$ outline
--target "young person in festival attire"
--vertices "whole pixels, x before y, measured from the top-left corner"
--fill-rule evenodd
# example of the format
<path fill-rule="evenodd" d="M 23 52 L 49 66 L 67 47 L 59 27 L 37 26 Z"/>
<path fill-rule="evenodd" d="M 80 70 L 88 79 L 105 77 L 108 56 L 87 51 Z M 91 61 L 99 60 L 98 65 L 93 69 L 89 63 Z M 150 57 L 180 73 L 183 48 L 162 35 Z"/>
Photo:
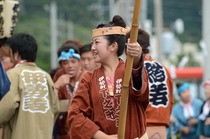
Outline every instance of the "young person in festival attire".
<path fill-rule="evenodd" d="M 69 108 L 68 115 L 68 124 L 70 128 L 70 133 L 71 139 L 117 139 L 117 133 L 119 122 L 119 115 L 120 109 L 123 77 L 125 68 L 125 63 L 119 57 L 124 51 L 126 43 L 126 34 L 127 30 L 125 29 L 126 25 L 123 19 L 119 16 L 114 16 L 112 21 L 107 24 L 101 24 L 95 29 L 93 29 L 92 36 L 92 50 L 95 62 L 100 63 L 101 67 L 93 72 L 87 72 L 80 81 L 79 86 Z M 132 78 L 130 84 L 128 111 L 126 124 L 125 137 L 126 139 L 143 138 L 143 139 L 147 138 L 146 129 L 146 117 L 145 113 L 148 102 L 148 96 L 147 75 L 143 65 L 143 60 L 141 46 L 137 43 L 128 43 L 127 50 L 128 54 L 134 57 L 134 60 L 132 74 Z"/>
<path fill-rule="evenodd" d="M 204 102 L 202 106 L 201 111 L 199 118 L 198 131 L 198 135 L 200 135 L 200 139 L 210 139 L 210 80 L 207 80 L 203 82 L 203 86 L 205 91 L 206 100 Z"/>
<path fill-rule="evenodd" d="M 79 49 L 81 45 L 78 41 L 70 40 L 69 40 L 63 44 L 58 50 L 57 52 L 59 65 L 60 65 L 59 69 L 55 73 L 53 81 L 55 82 L 55 86 L 58 90 L 58 94 L 60 102 L 60 105 L 61 111 L 56 121 L 54 131 L 54 135 L 55 139 L 69 139 L 68 127 L 67 126 L 66 120 L 68 108 L 71 100 L 73 96 L 73 94 L 77 88 L 80 79 L 83 74 L 82 67 L 80 61 L 80 53 Z"/>
<path fill-rule="evenodd" d="M 84 44 L 86 45 L 82 45 L 84 46 L 80 48 L 81 61 L 82 67 L 84 70 L 88 71 L 92 71 L 100 67 L 100 64 L 95 62 L 93 56 L 93 52 L 92 54 L 91 48 L 92 44 Z"/>
<path fill-rule="evenodd" d="M 152 59 L 149 49 L 150 43 L 150 38 L 149 34 L 145 31 L 139 28 L 138 33 L 137 42 L 141 45 L 143 53 L 144 59 L 144 65 L 146 68 L 148 74 L 149 94 L 149 104 L 146 111 L 147 128 L 147 132 L 150 139 L 151 138 L 156 136 L 160 136 L 162 138 L 166 138 L 166 128 L 169 127 L 169 121 L 171 113 L 174 100 L 173 97 L 173 84 L 172 79 L 169 72 L 168 71 L 163 65 L 156 61 Z M 127 36 L 128 37 L 130 36 L 130 32 Z"/>
<path fill-rule="evenodd" d="M 51 139 L 54 121 L 59 108 L 57 94 L 55 90 L 53 82 L 49 74 L 41 69 L 35 64 L 37 51 L 38 48 L 36 40 L 31 35 L 23 33 L 18 34 L 14 35 L 6 41 L 6 45 L 8 45 L 12 50 L 15 67 L 7 72 L 9 78 L 11 82 L 10 90 L 3 98 L 0 102 L 0 125 L 3 125 L 3 139 Z"/>
<path fill-rule="evenodd" d="M 179 131 L 181 135 L 181 139 L 197 139 L 199 138 L 197 132 L 198 123 L 198 119 L 201 109 L 202 103 L 203 103 L 200 99 L 194 98 L 191 97 L 190 86 L 188 83 L 177 83 L 178 93 L 178 94 L 180 98 L 180 102 L 176 103 L 173 107 L 172 111 L 172 115 L 175 119 L 175 124 Z"/>

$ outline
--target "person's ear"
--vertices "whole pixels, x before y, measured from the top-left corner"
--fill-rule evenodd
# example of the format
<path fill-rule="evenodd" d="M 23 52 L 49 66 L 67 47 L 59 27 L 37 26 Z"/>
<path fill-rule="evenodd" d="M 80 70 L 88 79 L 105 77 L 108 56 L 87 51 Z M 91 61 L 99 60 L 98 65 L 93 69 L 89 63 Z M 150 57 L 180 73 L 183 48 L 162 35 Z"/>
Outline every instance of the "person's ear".
<path fill-rule="evenodd" d="M 20 56 L 18 52 L 15 52 L 13 55 L 14 63 L 16 64 L 21 60 Z"/>
<path fill-rule="evenodd" d="M 115 42 L 111 44 L 110 49 L 112 52 L 117 52 L 118 48 L 118 46 L 117 42 Z"/>

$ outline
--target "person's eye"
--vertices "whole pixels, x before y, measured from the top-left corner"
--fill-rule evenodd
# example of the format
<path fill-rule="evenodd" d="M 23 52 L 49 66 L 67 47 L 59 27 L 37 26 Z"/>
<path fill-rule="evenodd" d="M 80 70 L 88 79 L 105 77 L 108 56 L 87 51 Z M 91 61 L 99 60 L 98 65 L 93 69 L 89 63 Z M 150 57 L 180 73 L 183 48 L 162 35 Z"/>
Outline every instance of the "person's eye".
<path fill-rule="evenodd" d="M 88 58 L 88 61 L 90 61 L 94 58 Z"/>
<path fill-rule="evenodd" d="M 101 42 L 97 41 L 94 43 L 98 44 Z"/>
<path fill-rule="evenodd" d="M 64 65 L 68 64 L 68 62 L 66 59 L 64 62 L 63 60 L 63 64 L 66 64 Z"/>

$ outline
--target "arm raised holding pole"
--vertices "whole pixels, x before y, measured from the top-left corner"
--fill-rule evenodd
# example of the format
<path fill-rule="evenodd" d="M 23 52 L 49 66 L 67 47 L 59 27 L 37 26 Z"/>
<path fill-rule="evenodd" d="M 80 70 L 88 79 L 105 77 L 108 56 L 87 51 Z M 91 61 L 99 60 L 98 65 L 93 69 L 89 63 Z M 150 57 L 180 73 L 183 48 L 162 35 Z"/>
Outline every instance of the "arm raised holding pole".
<path fill-rule="evenodd" d="M 118 138 L 120 139 L 124 139 L 125 137 L 125 129 L 126 123 L 127 109 L 129 94 L 129 84 L 130 82 L 132 69 L 133 65 L 133 61 L 134 61 L 133 57 L 128 54 L 127 57 L 126 62 L 126 66 L 124 76 L 122 92 L 121 102 L 120 111 L 119 125 L 118 130 Z M 137 42 L 138 29 L 139 23 L 139 17 L 141 4 L 141 0 L 135 0 L 133 16 L 132 25 L 131 30 L 130 43 L 134 43 Z"/>

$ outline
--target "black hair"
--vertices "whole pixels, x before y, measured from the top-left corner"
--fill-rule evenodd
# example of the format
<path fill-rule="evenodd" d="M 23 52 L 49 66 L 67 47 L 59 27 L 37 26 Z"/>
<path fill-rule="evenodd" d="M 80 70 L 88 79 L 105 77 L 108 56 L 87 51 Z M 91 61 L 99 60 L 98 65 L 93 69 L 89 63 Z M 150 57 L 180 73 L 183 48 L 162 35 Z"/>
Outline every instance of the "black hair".
<path fill-rule="evenodd" d="M 69 40 L 67 41 L 66 42 L 62 44 L 62 46 L 58 49 L 57 54 L 58 58 L 60 56 L 62 51 L 68 52 L 70 48 L 74 49 L 75 53 L 80 54 L 80 52 L 79 48 L 82 47 L 76 42 L 78 41 Z"/>
<path fill-rule="evenodd" d="M 185 83 L 183 82 L 180 82 L 176 83 L 177 90 L 178 89 Z"/>
<path fill-rule="evenodd" d="M 4 38 L 0 38 L 0 47 L 2 47 L 5 43 L 7 39 L 5 36 Z"/>
<path fill-rule="evenodd" d="M 53 79 L 56 73 L 59 68 L 52 68 L 54 69 L 50 69 L 49 74 L 51 77 Z"/>
<path fill-rule="evenodd" d="M 137 41 L 140 45 L 142 48 L 143 53 L 149 53 L 149 49 L 148 48 L 150 45 L 150 38 L 149 34 L 145 31 L 141 29 L 138 29 L 138 32 Z M 128 38 L 130 38 L 130 32 L 125 36 Z"/>
<path fill-rule="evenodd" d="M 120 56 L 123 54 L 125 48 L 126 42 L 126 36 L 124 35 L 114 34 L 112 35 L 105 35 L 105 36 L 107 39 L 109 43 L 109 45 L 110 45 L 115 42 L 119 45 L 118 46 L 117 55 Z M 126 28 L 124 27 L 126 27 L 126 23 L 125 22 L 122 18 L 121 16 L 117 15 L 115 15 L 112 20 L 113 21 L 111 21 L 107 24 L 100 24 L 96 27 L 98 28 L 109 27 L 118 26 Z"/>
<path fill-rule="evenodd" d="M 93 44 L 90 43 L 86 44 L 80 48 L 80 53 L 81 55 L 86 52 L 90 52 L 91 50 L 92 45 Z"/>
<path fill-rule="evenodd" d="M 36 56 L 38 48 L 38 46 L 36 41 L 34 37 L 28 34 L 24 33 L 17 33 L 19 34 L 14 34 L 12 37 L 8 38 L 6 42 L 5 41 L 5 45 L 8 45 L 12 50 L 13 55 L 14 53 L 18 52 L 22 60 L 27 60 L 33 62 L 37 61 L 36 60 Z"/>
<path fill-rule="evenodd" d="M 79 42 L 77 41 L 71 40 L 67 40 L 69 41 L 64 42 L 58 50 L 57 53 L 57 57 L 60 57 L 62 51 L 68 52 L 70 48 L 71 49 L 74 49 L 74 52 L 80 55 L 80 50 L 79 49 L 81 46 Z M 61 64 L 61 61 L 59 61 L 59 64 Z"/>

